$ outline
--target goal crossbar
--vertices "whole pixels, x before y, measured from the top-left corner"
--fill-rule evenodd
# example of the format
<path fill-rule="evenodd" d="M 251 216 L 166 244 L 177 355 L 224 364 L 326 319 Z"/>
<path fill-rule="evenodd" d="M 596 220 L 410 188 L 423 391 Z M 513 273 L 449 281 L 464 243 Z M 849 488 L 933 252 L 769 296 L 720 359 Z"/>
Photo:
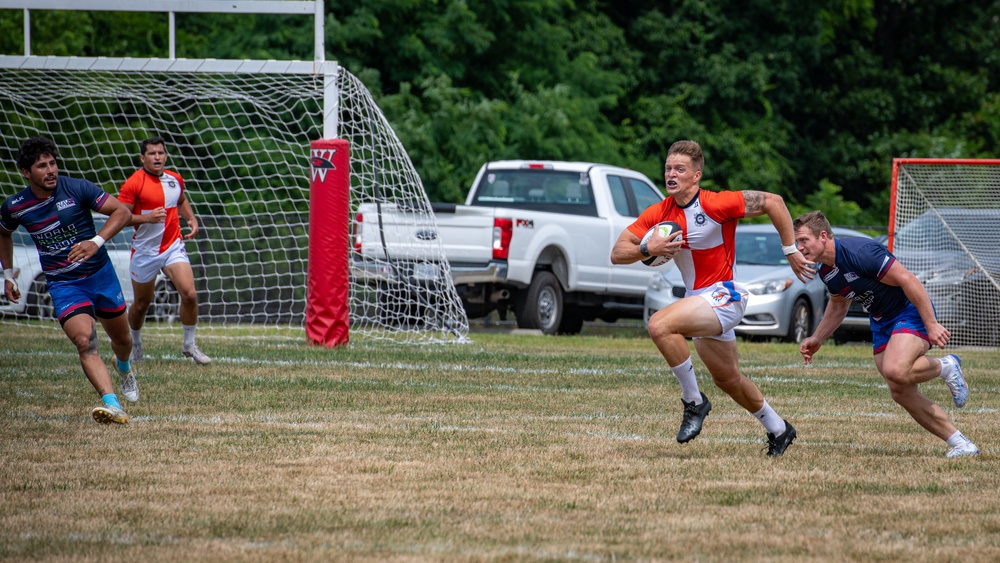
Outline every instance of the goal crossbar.
<path fill-rule="evenodd" d="M 0 55 L 0 69 L 33 70 L 57 70 L 103 72 L 199 73 L 210 74 L 256 75 L 263 74 L 288 75 L 315 75 L 323 77 L 323 138 L 336 138 L 339 134 L 339 109 L 337 79 L 340 69 L 339 62 L 333 61 L 202 59 L 183 59 L 104 57 L 30 56 Z"/>
<path fill-rule="evenodd" d="M 102 11 L 208 13 L 243 13 L 308 15 L 314 13 L 316 0 L 146 0 L 139 2 L 132 0 L 88 0 L 85 5 L 75 4 L 74 9 L 82 11 Z M 69 10 L 66 0 L 0 0 L 0 9 L 57 10 Z"/>
<path fill-rule="evenodd" d="M 174 72 L 244 74 L 320 74 L 337 75 L 339 64 L 335 61 L 256 60 L 216 59 L 182 59 L 102 57 L 30 56 L 20 56 L 0 55 L 0 68 L 17 69 L 52 69 L 81 71 Z"/>
<path fill-rule="evenodd" d="M 168 13 L 169 59 L 176 59 L 176 13 L 225 13 L 293 15 L 312 15 L 314 19 L 314 60 L 325 61 L 325 15 L 324 0 L 146 0 L 139 2 L 132 0 L 88 0 L 85 5 L 67 0 L 0 0 L 0 9 L 22 9 L 24 13 L 24 56 L 31 56 L 31 30 L 30 19 L 32 10 L 114 11 Z"/>

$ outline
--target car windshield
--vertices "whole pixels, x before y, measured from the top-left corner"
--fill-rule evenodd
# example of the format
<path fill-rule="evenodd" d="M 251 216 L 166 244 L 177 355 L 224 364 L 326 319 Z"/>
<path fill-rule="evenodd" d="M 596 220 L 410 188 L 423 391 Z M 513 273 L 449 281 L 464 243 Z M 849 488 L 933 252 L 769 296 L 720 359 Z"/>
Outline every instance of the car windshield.
<path fill-rule="evenodd" d="M 775 266 L 788 266 L 789 262 L 781 250 L 782 244 L 778 232 L 752 233 L 743 232 L 737 230 L 735 246 L 737 264 Z M 836 237 L 840 239 L 857 237 L 854 233 L 848 233 L 840 232 L 835 229 Z"/>
<path fill-rule="evenodd" d="M 900 229 L 896 234 L 894 242 L 894 250 L 958 251 L 962 251 L 960 247 L 951 235 L 947 233 L 944 224 L 936 214 L 927 213 L 918 217 Z M 960 227 L 962 223 L 958 222 L 952 225 L 954 229 Z M 969 221 L 968 226 L 975 229 L 974 223 Z"/>
<path fill-rule="evenodd" d="M 782 251 L 780 238 L 777 233 L 738 233 L 736 237 L 735 248 L 737 264 L 756 265 L 768 265 L 773 266 L 788 265 L 788 261 Z"/>
<path fill-rule="evenodd" d="M 968 247 L 975 248 L 995 249 L 994 237 L 984 237 L 983 225 L 994 224 L 1000 217 L 998 210 L 963 210 L 958 212 L 948 209 L 940 209 L 941 216 L 931 210 L 924 213 L 902 227 L 895 234 L 893 251 L 908 250 L 935 252 L 965 252 L 960 241 Z M 946 229 L 945 220 L 948 225 Z"/>
<path fill-rule="evenodd" d="M 597 209 L 588 175 L 577 172 L 556 171 L 547 169 L 523 168 L 490 170 L 483 177 L 472 201 L 473 206 L 501 207 L 587 216 L 597 216 Z"/>

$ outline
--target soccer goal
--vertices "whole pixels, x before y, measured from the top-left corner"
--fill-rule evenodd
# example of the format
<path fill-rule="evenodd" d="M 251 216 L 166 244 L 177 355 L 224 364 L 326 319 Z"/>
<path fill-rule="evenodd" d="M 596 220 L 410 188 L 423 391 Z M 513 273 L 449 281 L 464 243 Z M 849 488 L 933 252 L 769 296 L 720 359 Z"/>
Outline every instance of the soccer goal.
<path fill-rule="evenodd" d="M 942 159 L 894 159 L 893 168 L 888 246 L 904 266 L 916 275 L 927 289 L 942 324 L 952 332 L 952 342 L 956 344 L 994 347 L 1000 345 L 1000 231 L 1000 160 Z"/>
<path fill-rule="evenodd" d="M 364 84 L 333 61 L 278 61 L 43 57 L 0 55 L 0 143 L 8 160 L 0 168 L 0 188 L 8 195 L 24 184 L 13 160 L 21 140 L 34 136 L 50 136 L 61 149 L 61 173 L 90 179 L 113 195 L 138 166 L 139 141 L 152 136 L 163 136 L 168 146 L 168 167 L 181 173 L 201 228 L 196 238 L 187 243 L 199 295 L 199 335 L 260 335 L 302 338 L 304 334 L 309 256 L 310 141 L 334 136 L 350 142 L 350 206 L 372 202 L 431 209 L 421 181 L 401 142 Z M 439 241 L 423 241 L 443 274 L 431 284 L 401 278 L 391 288 L 350 277 L 349 288 L 351 334 L 362 338 L 420 343 L 467 341 L 468 322 Z M 176 293 L 160 287 L 146 331 L 176 331 Z M 18 322 L 45 314 L 45 307 L 0 311 L 3 322 Z M 104 2 L 106 9 L 140 9 L 139 4 Z M 150 5 L 195 6 L 206 2 L 171 3 L 159 0 Z M 279 2 L 256 2 L 254 10 L 266 4 L 284 8 Z M 123 273 L 129 266 L 119 260 L 114 266 Z M 39 4 L 54 10 L 56 1 Z M 341 225 L 350 234 L 353 225 Z"/>

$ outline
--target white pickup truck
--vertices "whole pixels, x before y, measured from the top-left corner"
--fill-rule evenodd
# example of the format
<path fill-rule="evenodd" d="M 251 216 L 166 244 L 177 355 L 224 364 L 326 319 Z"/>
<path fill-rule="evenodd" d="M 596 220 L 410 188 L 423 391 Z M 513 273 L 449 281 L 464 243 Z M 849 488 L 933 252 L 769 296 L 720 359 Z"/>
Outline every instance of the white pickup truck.
<path fill-rule="evenodd" d="M 496 310 L 502 320 L 513 310 L 519 327 L 538 329 L 547 334 L 577 334 L 586 320 L 614 321 L 619 318 L 641 318 L 644 295 L 654 270 L 640 263 L 614 267 L 609 260 L 611 249 L 623 229 L 648 206 L 664 198 L 649 179 L 636 171 L 596 163 L 512 160 L 486 163 L 478 173 L 464 205 L 432 204 L 436 227 L 421 204 L 360 203 L 355 217 L 353 271 L 371 279 L 373 259 L 386 259 L 395 263 L 393 268 L 382 267 L 380 283 L 386 283 L 385 274 L 433 281 L 435 265 L 426 261 L 428 242 L 439 243 L 450 266 L 450 273 L 469 318 L 481 318 Z"/>

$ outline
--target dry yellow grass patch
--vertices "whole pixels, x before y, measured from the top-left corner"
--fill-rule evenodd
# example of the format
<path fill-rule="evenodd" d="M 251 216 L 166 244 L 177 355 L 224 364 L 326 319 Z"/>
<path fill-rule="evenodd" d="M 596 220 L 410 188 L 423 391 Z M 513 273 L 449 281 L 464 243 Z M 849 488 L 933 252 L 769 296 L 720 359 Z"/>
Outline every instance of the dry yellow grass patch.
<path fill-rule="evenodd" d="M 865 346 L 824 347 L 813 369 L 802 368 L 795 346 L 747 343 L 741 347 L 747 375 L 755 379 L 778 412 L 796 425 L 800 438 L 781 459 L 766 458 L 763 427 L 714 387 L 698 363 L 702 385 L 715 406 L 699 439 L 683 446 L 673 441 L 680 418 L 679 391 L 648 339 L 477 334 L 473 345 L 425 349 L 356 345 L 344 350 L 317 349 L 295 343 L 252 346 L 241 340 L 206 339 L 201 345 L 216 361 L 203 368 L 179 357 L 177 341 L 162 337 L 144 343 L 149 360 L 138 369 L 142 400 L 126 407 L 134 421 L 126 427 L 102 427 L 89 420 L 89 408 L 98 404 L 67 341 L 59 332 L 0 326 L 0 508 L 0 559 L 141 560 L 539 560 L 1000 561 L 1000 352 L 989 350 L 961 351 L 972 390 L 968 406 L 954 410 L 942 381 L 923 386 L 984 452 L 978 459 L 946 460 L 944 443 L 922 430 L 890 399 Z"/>

